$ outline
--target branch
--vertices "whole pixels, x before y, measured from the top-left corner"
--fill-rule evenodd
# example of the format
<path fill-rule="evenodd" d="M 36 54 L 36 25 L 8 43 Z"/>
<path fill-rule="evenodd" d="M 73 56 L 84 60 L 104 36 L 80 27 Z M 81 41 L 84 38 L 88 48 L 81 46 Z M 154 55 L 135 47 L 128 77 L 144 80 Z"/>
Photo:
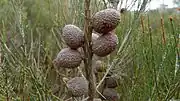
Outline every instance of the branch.
<path fill-rule="evenodd" d="M 84 49 L 84 56 L 85 54 L 84 62 L 86 74 L 86 78 L 89 82 L 88 91 L 88 97 L 89 95 L 88 101 L 93 101 L 95 94 L 95 85 L 92 66 L 92 55 L 93 57 L 91 42 L 92 33 L 91 18 L 90 6 L 90 1 L 92 0 L 85 0 L 84 6 L 85 14 L 84 30 L 84 37 L 85 41 L 83 49 Z"/>

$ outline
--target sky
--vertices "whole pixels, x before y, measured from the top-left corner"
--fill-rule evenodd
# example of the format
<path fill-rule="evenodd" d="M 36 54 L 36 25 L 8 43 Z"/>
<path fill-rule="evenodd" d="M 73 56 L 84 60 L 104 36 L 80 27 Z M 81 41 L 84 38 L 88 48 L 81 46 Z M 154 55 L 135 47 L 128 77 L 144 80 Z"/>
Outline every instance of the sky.
<path fill-rule="evenodd" d="M 167 5 L 168 8 L 173 8 L 173 7 L 177 7 L 173 4 L 173 0 L 152 0 L 149 5 L 147 6 L 148 8 L 147 9 L 155 9 L 160 7 L 160 4 L 163 4 L 164 3 L 165 5 Z M 125 7 L 125 5 L 130 5 L 131 4 L 132 0 L 128 0 L 128 2 L 127 3 L 123 2 L 122 7 L 121 8 L 124 8 L 124 7 L 127 8 L 127 7 Z M 133 9 L 131 9 L 132 10 L 137 8 L 137 6 L 134 6 Z M 123 1 L 126 1 L 126 0 Z M 134 0 L 133 0 L 134 1 Z"/>
<path fill-rule="evenodd" d="M 173 4 L 173 0 L 152 0 L 149 6 L 150 9 L 155 9 L 161 6 L 159 5 L 164 3 L 162 2 L 164 2 L 165 6 L 166 4 L 168 8 L 172 8 L 176 6 Z"/>

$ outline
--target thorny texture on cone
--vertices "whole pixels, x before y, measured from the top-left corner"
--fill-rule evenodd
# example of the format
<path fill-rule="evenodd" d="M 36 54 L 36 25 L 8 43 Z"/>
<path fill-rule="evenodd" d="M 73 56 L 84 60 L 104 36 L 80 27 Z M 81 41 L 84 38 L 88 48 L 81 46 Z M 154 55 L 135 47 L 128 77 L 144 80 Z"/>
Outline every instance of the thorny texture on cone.
<path fill-rule="evenodd" d="M 85 78 L 81 77 L 75 77 L 73 78 L 67 82 L 68 93 L 73 97 L 79 97 L 87 94 L 88 92 L 88 82 Z"/>
<path fill-rule="evenodd" d="M 54 58 L 53 64 L 54 62 L 55 66 L 65 68 L 74 68 L 78 67 L 81 63 L 82 59 L 80 52 L 76 50 L 74 50 L 70 48 L 65 48 L 61 50 L 58 54 L 56 58 L 55 60 Z"/>
<path fill-rule="evenodd" d="M 95 41 L 93 43 L 92 47 L 93 53 L 97 55 L 97 56 L 104 57 L 108 55 L 114 51 L 115 50 L 118 43 L 118 38 L 116 34 L 110 32 L 107 34 L 105 34 L 101 36 Z"/>
<path fill-rule="evenodd" d="M 84 35 L 82 30 L 78 27 L 74 25 L 68 24 L 70 25 L 66 25 L 63 29 L 63 34 L 62 35 L 65 42 L 70 48 L 75 49 L 76 49 L 82 46 L 84 42 Z"/>
<path fill-rule="evenodd" d="M 111 8 L 107 8 L 109 9 L 102 10 L 96 13 L 95 14 L 92 19 L 92 23 L 93 29 L 97 32 L 102 34 L 106 34 L 111 31 L 117 27 L 120 21 L 120 12 L 119 12 L 116 10 Z"/>

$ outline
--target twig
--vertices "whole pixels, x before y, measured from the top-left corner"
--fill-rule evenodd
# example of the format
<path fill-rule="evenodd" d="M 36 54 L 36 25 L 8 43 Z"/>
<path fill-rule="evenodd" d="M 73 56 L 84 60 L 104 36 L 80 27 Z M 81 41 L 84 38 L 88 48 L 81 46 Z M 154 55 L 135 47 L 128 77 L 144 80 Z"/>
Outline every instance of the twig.
<path fill-rule="evenodd" d="M 78 70 L 83 78 L 86 78 L 83 73 L 80 67 L 78 67 Z"/>
<path fill-rule="evenodd" d="M 88 97 L 89 95 L 88 101 L 93 101 L 95 94 L 95 85 L 92 66 L 92 56 L 93 56 L 91 43 L 92 31 L 91 20 L 90 16 L 91 18 L 90 11 L 90 1 L 92 0 L 85 0 L 84 6 L 85 14 L 84 32 L 84 36 L 85 42 L 83 48 L 85 56 L 84 61 L 84 67 L 87 67 L 85 68 L 86 74 L 86 79 L 87 79 L 89 83 L 88 88 Z"/>

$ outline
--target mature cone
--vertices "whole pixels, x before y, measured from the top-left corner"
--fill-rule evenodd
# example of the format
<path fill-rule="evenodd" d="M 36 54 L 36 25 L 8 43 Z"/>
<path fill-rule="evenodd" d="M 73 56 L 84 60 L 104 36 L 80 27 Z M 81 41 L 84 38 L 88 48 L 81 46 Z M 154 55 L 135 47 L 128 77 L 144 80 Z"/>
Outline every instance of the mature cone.
<path fill-rule="evenodd" d="M 70 48 L 65 48 L 61 50 L 58 54 L 55 60 L 53 61 L 54 63 L 57 67 L 70 68 L 74 68 L 78 67 L 81 63 L 82 59 L 80 52 L 76 50 L 74 50 Z"/>
<path fill-rule="evenodd" d="M 102 34 L 106 34 L 116 28 L 120 21 L 120 12 L 117 11 L 117 10 L 110 8 L 106 9 L 100 11 L 96 13 L 93 17 L 92 25 L 95 31 Z"/>
<path fill-rule="evenodd" d="M 97 56 L 104 57 L 108 55 L 114 51 L 118 43 L 118 39 L 117 35 L 114 34 L 110 32 L 111 33 L 105 34 L 101 36 L 95 41 L 94 41 L 92 46 L 93 54 L 94 52 Z"/>
<path fill-rule="evenodd" d="M 109 76 L 111 77 L 106 77 L 105 82 L 106 87 L 109 88 L 114 88 L 118 86 L 117 78 L 115 77 L 113 77 Z"/>
<path fill-rule="evenodd" d="M 109 88 L 105 88 L 103 92 L 103 95 L 106 99 L 106 101 L 119 101 L 120 98 L 118 93 L 117 93 L 115 89 Z"/>
<path fill-rule="evenodd" d="M 75 77 L 73 78 L 67 82 L 68 93 L 73 97 L 79 97 L 83 95 L 86 95 L 88 92 L 88 81 L 83 77 Z"/>
<path fill-rule="evenodd" d="M 68 24 L 70 25 L 66 25 L 63 29 L 63 34 L 62 35 L 65 42 L 70 48 L 75 49 L 76 49 L 82 46 L 84 42 L 84 35 L 82 30 L 78 27 L 74 25 Z"/>

